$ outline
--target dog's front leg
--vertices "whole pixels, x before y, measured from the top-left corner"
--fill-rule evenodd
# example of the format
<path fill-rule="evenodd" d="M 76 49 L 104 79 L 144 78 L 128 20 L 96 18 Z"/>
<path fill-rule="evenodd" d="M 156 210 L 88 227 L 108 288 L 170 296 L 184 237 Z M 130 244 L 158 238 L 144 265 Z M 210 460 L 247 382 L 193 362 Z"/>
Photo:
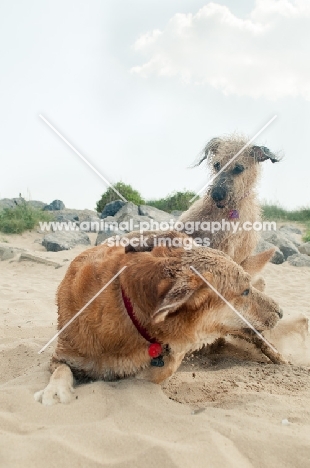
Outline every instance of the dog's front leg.
<path fill-rule="evenodd" d="M 261 350 L 264 355 L 268 357 L 271 362 L 275 364 L 288 364 L 288 362 L 278 351 L 276 352 L 260 338 L 258 337 L 253 337 L 252 340 L 253 344 L 259 349 Z"/>
<path fill-rule="evenodd" d="M 61 364 L 58 365 L 50 378 L 49 384 L 42 390 L 35 393 L 34 396 L 35 400 L 42 403 L 44 405 L 52 405 L 58 403 L 68 403 L 71 401 L 72 393 L 74 392 L 73 385 L 73 375 L 71 369 L 65 364 Z"/>
<path fill-rule="evenodd" d="M 185 355 L 185 351 L 180 353 L 175 353 L 171 355 L 164 357 L 164 367 L 156 367 L 150 366 L 135 376 L 139 379 L 147 380 L 153 383 L 159 384 L 170 377 L 177 370 L 181 363 Z"/>
<path fill-rule="evenodd" d="M 232 336 L 243 340 L 256 346 L 256 348 L 260 350 L 265 356 L 267 356 L 272 363 L 280 365 L 281 364 L 288 364 L 288 361 L 278 352 L 276 352 L 267 344 L 260 338 L 253 333 L 255 332 L 251 332 L 247 335 L 241 332 L 236 332 L 229 334 Z"/>

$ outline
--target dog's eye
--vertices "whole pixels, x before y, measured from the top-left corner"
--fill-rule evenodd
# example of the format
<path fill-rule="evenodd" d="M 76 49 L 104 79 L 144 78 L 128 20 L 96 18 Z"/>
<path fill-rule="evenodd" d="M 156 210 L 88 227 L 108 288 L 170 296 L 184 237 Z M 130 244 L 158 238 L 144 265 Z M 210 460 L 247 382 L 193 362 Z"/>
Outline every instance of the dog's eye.
<path fill-rule="evenodd" d="M 233 170 L 233 173 L 236 174 L 238 174 L 244 171 L 244 166 L 240 164 L 238 164 L 238 166 L 237 164 Z"/>
<path fill-rule="evenodd" d="M 247 289 L 243 291 L 241 295 L 244 296 L 248 296 L 250 292 L 250 291 L 251 290 Z"/>
<path fill-rule="evenodd" d="M 220 170 L 221 166 L 220 162 L 216 162 L 213 167 L 214 167 L 215 170 L 218 171 Z"/>

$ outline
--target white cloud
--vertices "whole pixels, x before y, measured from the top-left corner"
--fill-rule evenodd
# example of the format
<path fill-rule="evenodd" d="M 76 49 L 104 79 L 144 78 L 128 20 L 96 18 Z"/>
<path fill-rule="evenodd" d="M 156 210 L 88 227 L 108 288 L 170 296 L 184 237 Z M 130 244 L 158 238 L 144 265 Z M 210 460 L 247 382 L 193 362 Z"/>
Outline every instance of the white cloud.
<path fill-rule="evenodd" d="M 195 14 L 177 14 L 172 17 L 163 31 L 155 30 L 140 37 L 135 44 L 136 51 L 145 57 L 145 62 L 141 65 L 132 68 L 132 72 L 144 77 L 155 75 L 169 77 L 176 77 L 186 84 L 210 85 L 228 95 L 250 96 L 255 98 L 264 97 L 270 99 L 302 96 L 310 101 L 310 59 L 309 55 L 310 33 L 310 0 L 257 0 L 255 7 L 247 18 L 238 18 L 227 7 L 214 3 L 209 3 Z"/>

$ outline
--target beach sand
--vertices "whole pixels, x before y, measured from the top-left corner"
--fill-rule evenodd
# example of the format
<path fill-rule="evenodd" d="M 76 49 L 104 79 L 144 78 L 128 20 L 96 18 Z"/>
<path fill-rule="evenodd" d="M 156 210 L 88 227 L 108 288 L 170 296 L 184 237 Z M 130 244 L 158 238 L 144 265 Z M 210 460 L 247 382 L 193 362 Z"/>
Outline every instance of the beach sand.
<path fill-rule="evenodd" d="M 71 404 L 45 407 L 34 400 L 33 394 L 47 385 L 49 378 L 48 364 L 53 348 L 52 344 L 41 354 L 37 353 L 56 332 L 57 314 L 55 303 L 55 293 L 70 261 L 86 247 L 82 246 L 56 253 L 48 252 L 35 240 L 43 236 L 35 232 L 18 235 L 0 236 L 1 246 L 12 246 L 28 250 L 32 254 L 60 264 L 60 268 L 29 261 L 6 260 L 0 262 L 0 312 L 1 328 L 0 351 L 0 467 L 129 467 L 135 468 L 210 467 L 310 467 L 310 366 L 309 339 L 302 316 L 310 318 L 310 268 L 296 268 L 285 263 L 281 265 L 268 264 L 264 271 L 268 294 L 279 302 L 285 312 L 281 327 L 267 336 L 292 363 L 279 366 L 272 364 L 249 345 L 232 341 L 212 354 L 188 357 L 175 375 L 161 386 L 132 379 L 109 383 L 97 382 L 76 387 Z"/>

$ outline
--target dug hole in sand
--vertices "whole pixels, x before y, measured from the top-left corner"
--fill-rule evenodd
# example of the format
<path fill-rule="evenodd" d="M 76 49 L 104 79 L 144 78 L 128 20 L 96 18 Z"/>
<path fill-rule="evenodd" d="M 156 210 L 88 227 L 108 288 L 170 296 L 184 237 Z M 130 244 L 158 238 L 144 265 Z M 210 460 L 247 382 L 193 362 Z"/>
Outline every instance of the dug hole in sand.
<path fill-rule="evenodd" d="M 54 253 L 44 251 L 43 247 L 33 242 L 39 235 L 35 233 L 27 233 L 20 236 L 5 236 L 8 242 L 2 245 L 28 249 L 29 253 L 57 263 L 61 268 L 29 261 L 8 260 L 0 262 L 1 289 L 0 294 L 1 343 L 0 386 L 0 467 L 96 467 L 103 466 L 143 468 L 202 467 L 309 467 L 310 453 L 310 346 L 306 319 L 310 317 L 309 302 L 310 269 L 290 266 L 287 262 L 281 265 L 268 264 L 263 273 L 267 284 L 266 293 L 279 302 L 284 312 L 284 318 L 276 329 L 265 335 L 292 364 L 278 366 L 272 364 L 247 343 L 232 341 L 204 356 L 193 355 L 185 359 L 179 371 L 161 387 L 153 384 L 133 379 L 110 383 L 98 382 L 76 387 L 71 404 L 45 407 L 34 401 L 33 394 L 46 385 L 49 379 L 48 363 L 53 349 L 53 344 L 42 354 L 37 353 L 56 332 L 57 314 L 55 303 L 55 293 L 69 263 L 85 247 Z"/>

